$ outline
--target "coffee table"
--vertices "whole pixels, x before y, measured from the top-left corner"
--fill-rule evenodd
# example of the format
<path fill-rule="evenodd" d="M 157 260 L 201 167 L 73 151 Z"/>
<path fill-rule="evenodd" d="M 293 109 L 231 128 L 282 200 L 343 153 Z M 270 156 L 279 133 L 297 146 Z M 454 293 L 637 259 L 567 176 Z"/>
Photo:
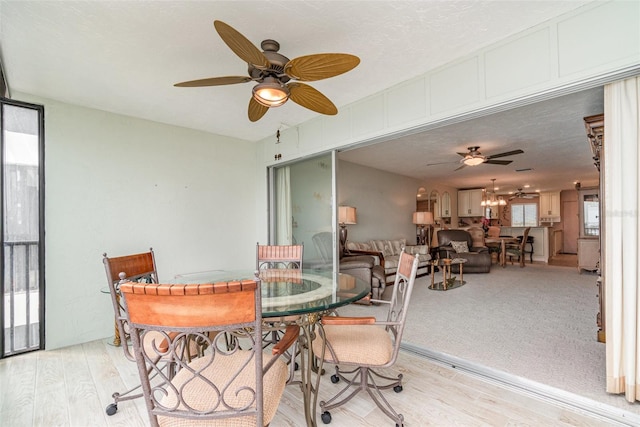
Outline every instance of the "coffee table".
<path fill-rule="evenodd" d="M 467 260 L 462 258 L 454 258 L 452 259 L 446 258 L 431 260 L 431 284 L 428 289 L 437 290 L 444 290 L 444 291 L 462 286 L 466 283 L 463 279 L 463 264 L 467 262 Z M 454 275 L 452 278 L 451 267 L 453 265 L 459 265 L 460 278 L 458 281 Z M 443 275 L 443 280 L 440 282 L 435 282 L 435 271 L 436 267 L 440 267 Z"/>

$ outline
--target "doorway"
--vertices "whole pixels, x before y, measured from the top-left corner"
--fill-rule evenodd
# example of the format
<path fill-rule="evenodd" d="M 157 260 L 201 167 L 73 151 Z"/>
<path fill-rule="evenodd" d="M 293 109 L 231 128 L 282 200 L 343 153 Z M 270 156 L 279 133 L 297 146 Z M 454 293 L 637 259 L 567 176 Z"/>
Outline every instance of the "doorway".
<path fill-rule="evenodd" d="M 564 230 L 563 235 L 563 245 L 562 254 L 577 254 L 577 246 L 579 231 L 578 208 L 577 200 L 564 200 L 562 203 L 563 226 Z"/>
<path fill-rule="evenodd" d="M 0 322 L 3 332 L 0 336 L 0 358 L 44 348 L 44 178 L 44 107 L 2 98 L 0 102 L 0 150 L 2 160 L 0 164 L 0 189 L 2 208 L 2 241 L 0 261 L 3 296 L 0 306 Z"/>

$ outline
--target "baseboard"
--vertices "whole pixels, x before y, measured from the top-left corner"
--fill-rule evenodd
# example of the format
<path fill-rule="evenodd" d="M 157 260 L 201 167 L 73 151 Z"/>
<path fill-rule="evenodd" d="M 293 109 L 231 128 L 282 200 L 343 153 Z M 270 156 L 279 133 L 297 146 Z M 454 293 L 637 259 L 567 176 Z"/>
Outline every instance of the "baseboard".
<path fill-rule="evenodd" d="M 431 360 L 454 369 L 463 371 L 486 381 L 510 388 L 557 405 L 579 411 L 614 425 L 629 426 L 640 426 L 640 415 L 562 390 L 543 384 L 494 369 L 443 353 L 423 348 L 405 342 L 401 343 L 401 349 L 408 352 Z"/>

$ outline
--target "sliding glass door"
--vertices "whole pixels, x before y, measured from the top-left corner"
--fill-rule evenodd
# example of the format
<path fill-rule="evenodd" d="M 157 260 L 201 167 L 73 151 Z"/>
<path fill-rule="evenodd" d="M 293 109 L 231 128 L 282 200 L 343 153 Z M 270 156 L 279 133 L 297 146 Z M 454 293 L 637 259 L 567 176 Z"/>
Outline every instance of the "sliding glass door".
<path fill-rule="evenodd" d="M 3 333 L 0 337 L 1 357 L 44 348 L 44 184 L 44 120 L 43 107 L 9 100 L 0 99 L 0 146 L 1 154 L 0 189 L 2 204 L 1 236 L 2 240 L 0 263 L 3 297 L 0 306 L 0 317 Z"/>
<path fill-rule="evenodd" d="M 304 244 L 303 263 L 305 267 L 327 268 L 332 270 L 335 257 L 335 213 L 333 208 L 335 197 L 335 153 L 329 153 L 324 155 L 294 162 L 285 165 L 272 167 L 270 171 L 270 244 Z"/>

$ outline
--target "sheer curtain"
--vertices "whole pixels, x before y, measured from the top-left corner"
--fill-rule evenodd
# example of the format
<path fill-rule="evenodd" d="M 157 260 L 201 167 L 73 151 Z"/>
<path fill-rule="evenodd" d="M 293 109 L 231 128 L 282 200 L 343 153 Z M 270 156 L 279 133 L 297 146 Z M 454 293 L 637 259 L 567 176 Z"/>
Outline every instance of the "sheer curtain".
<path fill-rule="evenodd" d="M 281 245 L 287 245 L 294 244 L 293 240 L 291 196 L 290 179 L 290 167 L 286 166 L 277 169 L 276 182 L 276 208 L 277 212 L 276 217 L 276 244 Z"/>
<path fill-rule="evenodd" d="M 638 214 L 640 205 L 638 191 L 640 187 L 639 173 L 640 163 L 639 149 L 640 141 L 640 77 L 635 77 L 605 86 L 605 124 L 603 176 L 604 182 L 604 230 L 603 249 L 605 256 L 604 264 L 606 329 L 606 355 L 607 393 L 624 393 L 629 403 L 640 399 L 640 303 L 638 283 L 640 277 L 638 244 L 640 240 Z"/>

